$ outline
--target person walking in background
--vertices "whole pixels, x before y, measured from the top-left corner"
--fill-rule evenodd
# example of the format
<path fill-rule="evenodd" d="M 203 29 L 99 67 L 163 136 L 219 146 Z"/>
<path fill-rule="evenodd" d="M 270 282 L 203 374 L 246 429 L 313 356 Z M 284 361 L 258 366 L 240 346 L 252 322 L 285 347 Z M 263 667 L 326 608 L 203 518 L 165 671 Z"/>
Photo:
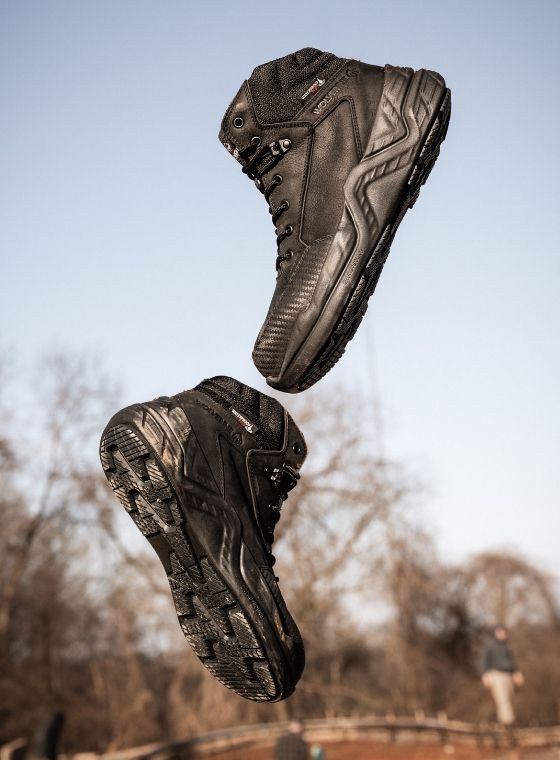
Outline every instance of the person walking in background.
<path fill-rule="evenodd" d="M 299 721 L 292 721 L 289 725 L 287 733 L 279 737 L 276 744 L 274 756 L 274 760 L 308 760 L 308 747 L 303 737 L 303 724 Z"/>
<path fill-rule="evenodd" d="M 496 625 L 493 636 L 487 644 L 482 656 L 482 681 L 485 687 L 489 689 L 496 705 L 497 717 L 499 723 L 505 726 L 511 725 L 515 719 L 513 704 L 514 686 L 522 686 L 524 682 L 524 676 L 518 669 L 509 644 L 509 634 L 504 625 Z"/>

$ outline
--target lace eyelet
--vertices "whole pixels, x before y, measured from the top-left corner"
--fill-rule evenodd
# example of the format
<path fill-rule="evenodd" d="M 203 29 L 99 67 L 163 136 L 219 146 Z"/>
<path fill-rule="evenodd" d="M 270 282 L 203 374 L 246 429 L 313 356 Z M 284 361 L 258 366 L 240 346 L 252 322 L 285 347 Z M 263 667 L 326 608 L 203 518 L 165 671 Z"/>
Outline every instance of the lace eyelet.
<path fill-rule="evenodd" d="M 287 139 L 282 140 L 282 145 L 284 149 L 288 149 L 291 147 L 292 143 L 290 139 L 286 138 Z"/>
<path fill-rule="evenodd" d="M 293 444 L 292 449 L 296 454 L 300 454 L 302 450 L 301 445 L 297 442 Z"/>
<path fill-rule="evenodd" d="M 233 119 L 233 126 L 238 129 L 244 126 L 244 120 L 242 117 L 238 116 Z"/>
<path fill-rule="evenodd" d="M 288 225 L 285 227 L 285 231 L 287 235 L 291 235 L 293 231 L 293 229 L 292 225 Z"/>
<path fill-rule="evenodd" d="M 255 135 L 251 139 L 251 144 L 256 146 L 260 146 L 262 141 L 260 137 Z"/>
<path fill-rule="evenodd" d="M 288 200 L 283 200 L 281 206 L 282 204 L 283 209 L 286 210 L 288 209 L 290 205 Z"/>
<path fill-rule="evenodd" d="M 282 184 L 283 180 L 283 179 L 282 175 L 278 174 L 276 174 L 275 176 L 274 174 L 273 181 L 275 182 L 279 185 Z"/>

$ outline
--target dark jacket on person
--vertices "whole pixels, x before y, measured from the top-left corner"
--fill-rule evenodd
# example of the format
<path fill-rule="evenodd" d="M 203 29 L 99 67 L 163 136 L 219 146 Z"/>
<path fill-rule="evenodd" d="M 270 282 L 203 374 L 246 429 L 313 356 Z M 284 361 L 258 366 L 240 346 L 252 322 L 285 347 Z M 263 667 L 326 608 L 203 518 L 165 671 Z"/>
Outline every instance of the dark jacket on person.
<path fill-rule="evenodd" d="M 509 673 L 514 673 L 517 669 L 515 661 L 507 640 L 500 640 L 493 638 L 488 643 L 484 651 L 481 664 L 483 673 L 493 670 Z"/>
<path fill-rule="evenodd" d="M 274 756 L 275 760 L 307 760 L 308 756 L 308 750 L 307 745 L 301 736 L 295 733 L 291 733 L 280 737 L 276 744 Z"/>

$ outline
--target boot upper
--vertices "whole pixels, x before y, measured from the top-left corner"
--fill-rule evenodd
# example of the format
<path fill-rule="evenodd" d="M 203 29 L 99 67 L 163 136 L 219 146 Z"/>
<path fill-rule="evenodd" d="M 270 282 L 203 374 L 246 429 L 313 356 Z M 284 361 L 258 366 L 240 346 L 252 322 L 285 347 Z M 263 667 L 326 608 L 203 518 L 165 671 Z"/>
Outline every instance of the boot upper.
<path fill-rule="evenodd" d="M 255 345 L 253 358 L 259 370 L 266 376 L 278 374 L 285 359 L 287 343 L 298 339 L 293 330 L 296 318 L 309 307 L 332 239 L 340 224 L 344 208 L 344 182 L 350 171 L 362 158 L 376 113 L 383 86 L 383 69 L 311 48 L 307 48 L 256 68 L 234 98 L 223 119 L 219 136 L 221 141 L 265 196 L 277 233 L 277 282 L 270 309 Z"/>

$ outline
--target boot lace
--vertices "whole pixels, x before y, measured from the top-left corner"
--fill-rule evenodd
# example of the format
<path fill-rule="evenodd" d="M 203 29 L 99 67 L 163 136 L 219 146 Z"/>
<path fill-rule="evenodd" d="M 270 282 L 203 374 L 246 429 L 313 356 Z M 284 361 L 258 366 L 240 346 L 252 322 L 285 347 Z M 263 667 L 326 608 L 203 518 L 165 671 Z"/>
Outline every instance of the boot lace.
<path fill-rule="evenodd" d="M 254 136 L 248 146 L 240 151 L 240 155 L 246 163 L 242 170 L 250 179 L 254 180 L 256 186 L 263 195 L 269 206 L 269 212 L 272 217 L 272 221 L 275 226 L 279 218 L 289 207 L 289 200 L 283 200 L 274 211 L 271 204 L 271 194 L 283 181 L 282 175 L 276 173 L 265 190 L 262 178 L 265 173 L 270 171 L 284 156 L 291 147 L 292 143 L 288 138 L 283 138 L 265 145 L 261 145 L 261 137 Z M 278 252 L 276 260 L 276 270 L 279 271 L 281 264 L 292 258 L 293 253 L 290 249 L 281 253 L 279 249 L 281 242 L 293 233 L 292 225 L 287 225 L 280 231 L 276 227 L 276 237 Z"/>
<path fill-rule="evenodd" d="M 268 542 L 268 550 L 270 565 L 273 566 L 277 560 L 271 550 L 274 539 L 274 535 L 275 527 L 280 518 L 283 503 L 288 497 L 288 492 L 294 488 L 300 478 L 300 474 L 292 467 L 285 462 L 279 467 L 264 467 L 264 474 L 268 476 L 278 494 L 278 502 L 268 505 L 272 515 L 272 527 L 266 531 L 266 538 Z"/>

